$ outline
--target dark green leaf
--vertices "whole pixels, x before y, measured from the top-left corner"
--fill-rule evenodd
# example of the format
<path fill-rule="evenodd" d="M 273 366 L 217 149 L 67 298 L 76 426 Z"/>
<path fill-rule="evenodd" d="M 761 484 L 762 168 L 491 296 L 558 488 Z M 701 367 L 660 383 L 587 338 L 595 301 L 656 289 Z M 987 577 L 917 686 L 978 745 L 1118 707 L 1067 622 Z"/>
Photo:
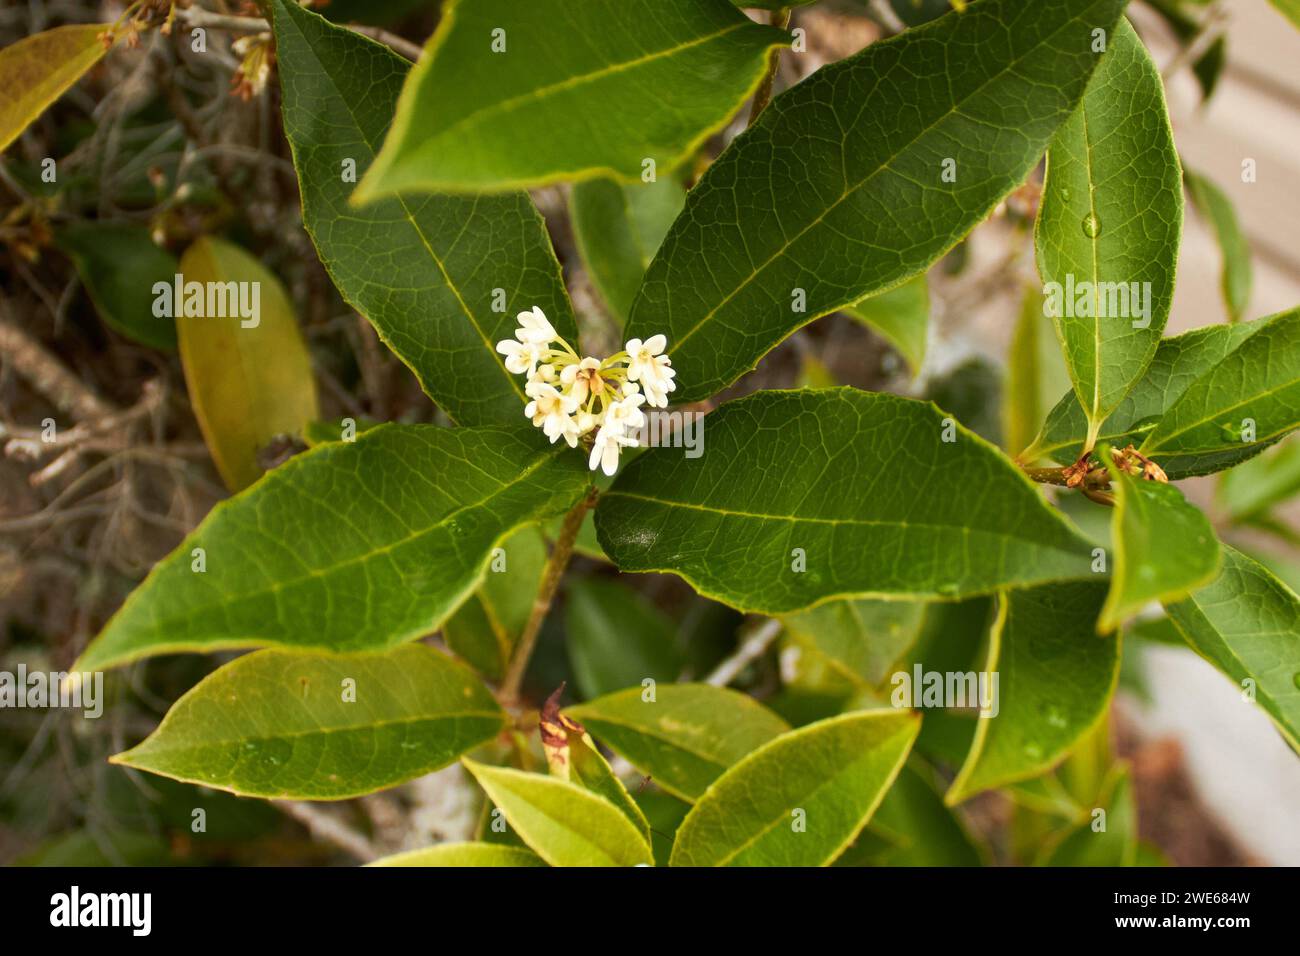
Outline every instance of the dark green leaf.
<path fill-rule="evenodd" d="M 154 285 L 158 282 L 172 284 L 179 267 L 176 258 L 153 242 L 148 229 L 133 224 L 106 222 L 78 222 L 63 228 L 57 232 L 58 245 L 73 259 L 79 275 L 101 318 L 118 333 L 147 346 L 166 350 L 175 349 L 177 342 L 175 323 L 170 315 L 159 317 L 154 314 Z"/>
<path fill-rule="evenodd" d="M 859 54 L 825 67 L 773 100 L 755 123 L 731 144 L 689 194 L 685 209 L 659 251 L 633 306 L 626 335 L 633 338 L 665 333 L 677 375 L 677 401 L 707 399 L 756 365 L 770 349 L 807 322 L 893 287 L 925 270 L 1023 182 L 1057 129 L 1074 108 L 1098 59 L 1091 51 L 1091 30 L 1112 28 L 1124 0 L 979 0 L 958 16 L 872 44 Z M 954 50 L 979 50 L 981 55 L 952 56 Z"/>
<path fill-rule="evenodd" d="M 1231 202 L 1225 193 L 1210 180 L 1184 169 L 1185 182 L 1193 202 L 1202 215 L 1211 223 L 1217 237 L 1223 262 L 1221 286 L 1230 321 L 1237 322 L 1242 319 L 1250 300 L 1253 280 L 1250 250 Z"/>
<path fill-rule="evenodd" d="M 634 591 L 616 582 L 600 579 L 577 580 L 569 587 L 566 611 L 568 646 L 575 682 L 583 698 L 592 698 L 630 687 L 639 687 L 646 678 L 665 683 L 674 681 L 681 672 L 683 661 L 676 645 L 674 624 L 664 614 Z"/>

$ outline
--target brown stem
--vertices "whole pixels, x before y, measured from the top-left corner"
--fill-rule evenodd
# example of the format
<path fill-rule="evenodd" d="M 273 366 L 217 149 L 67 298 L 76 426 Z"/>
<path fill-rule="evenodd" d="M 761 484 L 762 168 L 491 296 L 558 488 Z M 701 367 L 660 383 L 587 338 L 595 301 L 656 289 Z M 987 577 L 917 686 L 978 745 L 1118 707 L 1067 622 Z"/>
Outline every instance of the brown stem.
<path fill-rule="evenodd" d="M 770 101 L 775 80 L 779 70 L 781 47 L 777 47 L 769 52 L 767 70 L 754 97 L 748 125 L 753 125 L 758 116 Z M 769 18 L 770 24 L 783 30 L 788 27 L 792 13 L 787 6 L 771 11 Z"/>
<path fill-rule="evenodd" d="M 574 544 L 588 509 L 595 504 L 597 492 L 594 486 L 565 517 L 551 554 L 544 569 L 543 576 L 526 625 L 517 644 L 500 691 L 500 698 L 509 705 L 517 702 L 525 672 L 535 646 L 538 635 L 572 554 Z"/>

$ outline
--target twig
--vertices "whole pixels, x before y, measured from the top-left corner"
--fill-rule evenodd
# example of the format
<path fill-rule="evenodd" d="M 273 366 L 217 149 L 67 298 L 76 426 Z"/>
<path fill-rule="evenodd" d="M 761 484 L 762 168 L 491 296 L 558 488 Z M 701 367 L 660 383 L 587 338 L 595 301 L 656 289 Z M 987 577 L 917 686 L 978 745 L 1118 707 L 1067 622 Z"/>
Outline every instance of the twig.
<path fill-rule="evenodd" d="M 770 101 L 775 80 L 779 70 L 782 47 L 777 47 L 769 52 L 766 72 L 754 97 L 748 125 L 753 125 L 760 114 Z M 783 30 L 788 27 L 791 16 L 790 8 L 783 7 L 772 11 L 769 16 L 769 24 Z"/>
<path fill-rule="evenodd" d="M 704 682 L 714 686 L 725 687 L 741 673 L 750 663 L 763 655 L 782 630 L 781 620 L 769 618 L 752 631 L 733 655 L 724 660 L 706 677 Z"/>
<path fill-rule="evenodd" d="M 234 32 L 252 33 L 265 32 L 271 29 L 269 22 L 261 17 L 248 17 L 219 14 L 197 7 L 176 10 L 177 19 L 189 26 L 218 29 Z M 384 44 L 406 58 L 415 61 L 422 54 L 420 46 L 390 32 L 376 27 L 347 24 L 346 28 Z"/>
<path fill-rule="evenodd" d="M 58 359 L 33 337 L 10 321 L 6 301 L 0 298 L 0 306 L 5 314 L 0 316 L 0 355 L 38 391 L 47 397 L 55 406 L 79 420 L 105 417 L 114 414 L 116 409 L 100 398 L 84 385 Z"/>
<path fill-rule="evenodd" d="M 525 672 L 542 625 L 571 556 L 574 544 L 588 509 L 595 504 L 597 493 L 595 487 L 566 515 L 547 564 L 525 628 L 519 639 L 500 691 L 501 699 L 509 704 L 517 703 Z"/>
<path fill-rule="evenodd" d="M 371 841 L 329 813 L 310 803 L 302 801 L 284 801 L 274 800 L 270 802 L 287 815 L 303 824 L 314 837 L 330 842 L 364 862 L 372 861 L 377 855 Z"/>

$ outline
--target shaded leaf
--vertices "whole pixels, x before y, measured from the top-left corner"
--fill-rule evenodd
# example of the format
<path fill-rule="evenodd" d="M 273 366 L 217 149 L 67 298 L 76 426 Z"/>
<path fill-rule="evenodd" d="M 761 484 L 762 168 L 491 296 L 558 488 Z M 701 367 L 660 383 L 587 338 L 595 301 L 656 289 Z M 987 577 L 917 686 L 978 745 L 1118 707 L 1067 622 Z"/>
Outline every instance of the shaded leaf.
<path fill-rule="evenodd" d="M 173 303 L 180 353 L 190 400 L 209 450 L 227 488 L 240 492 L 264 473 L 258 452 L 280 435 L 298 435 L 319 413 L 311 361 L 286 292 L 276 277 L 243 249 L 215 238 L 203 237 L 191 245 L 182 256 L 180 270 L 187 290 L 192 282 L 205 284 L 208 303 L 213 301 L 211 290 L 219 286 L 232 291 L 231 282 L 258 293 L 261 315 L 245 319 L 229 298 L 223 315 L 181 315 L 180 303 Z"/>
<path fill-rule="evenodd" d="M 681 824 L 670 861 L 673 866 L 817 866 L 830 864 L 857 837 L 899 772 L 920 727 L 920 717 L 905 711 L 881 710 L 856 713 L 828 719 L 782 735 L 740 761 L 711 784 Z"/>
<path fill-rule="evenodd" d="M 915 758 L 902 769 L 872 818 L 864 835 L 877 830 L 887 831 L 891 838 L 878 851 L 859 861 L 846 860 L 858 847 L 851 848 L 835 865 L 912 866 L 981 866 L 984 861 L 984 852 L 955 812 L 944 804 L 932 770 Z"/>
<path fill-rule="evenodd" d="M 641 177 L 645 159 L 666 173 L 729 118 L 760 80 L 768 49 L 789 39 L 783 32 L 753 23 L 725 0 L 658 0 L 652 18 L 618 0 L 532 0 L 526 4 L 513 0 L 447 0 L 438 27 L 405 86 L 383 151 L 357 190 L 360 202 L 406 190 L 488 190 L 525 187 L 608 174 L 631 180 Z"/>
<path fill-rule="evenodd" d="M 1112 27 L 1123 6 L 1122 0 L 1043 0 L 1027 6 L 1015 0 L 980 0 L 961 14 L 871 45 L 853 57 L 828 65 L 774 99 L 757 120 L 728 147 L 689 194 L 685 208 L 656 257 L 633 306 L 626 335 L 643 338 L 664 332 L 677 374 L 676 401 L 707 399 L 755 366 L 768 351 L 805 323 L 895 286 L 927 269 L 1025 179 L 1058 127 L 1073 110 L 1098 59 L 1089 48 L 1091 29 Z M 951 56 L 954 49 L 981 50 L 981 56 Z M 944 181 L 945 170 L 954 170 L 956 181 Z"/>
<path fill-rule="evenodd" d="M 1067 370 L 1050 321 L 1043 309 L 1043 299 L 1040 289 L 1029 285 L 1025 290 L 1009 352 L 1006 391 L 1003 403 L 1003 426 L 1006 450 L 1015 452 L 1030 446 L 1059 395 L 1071 387 Z"/>
<path fill-rule="evenodd" d="M 526 195 L 515 193 L 492 197 L 398 196 L 356 210 L 347 203 L 355 179 L 369 166 L 390 123 L 401 84 L 411 64 L 386 47 L 329 22 L 289 0 L 272 0 L 285 125 L 301 187 L 304 224 L 341 295 L 373 324 L 382 339 L 416 375 L 424 389 L 455 422 L 468 425 L 522 421 L 523 381 L 507 372 L 494 344 L 513 335 L 516 313 L 540 306 L 560 334 L 576 346 L 577 330 L 544 223 Z"/>
<path fill-rule="evenodd" d="M 528 621 L 540 584 L 547 557 L 545 542 L 539 528 L 531 526 L 519 530 L 505 540 L 493 554 L 482 582 L 476 591 L 443 625 L 443 635 L 448 647 L 486 677 L 496 680 L 504 676 L 512 652 Z"/>
<path fill-rule="evenodd" d="M 75 669 L 94 670 L 161 653 L 267 646 L 307 647 L 341 651 L 387 648 L 433 631 L 481 581 L 492 548 L 516 528 L 570 508 L 586 491 L 586 471 L 580 455 L 560 453 L 531 429 L 449 429 L 420 425 L 383 425 L 348 443 L 328 443 L 291 459 L 250 490 L 216 507 L 175 552 L 158 564 L 83 654 Z M 195 572 L 201 549 L 204 571 Z"/>
<path fill-rule="evenodd" d="M 953 805 L 980 792 L 1036 776 L 1056 765 L 1105 714 L 1117 683 L 1120 662 L 1118 634 L 1096 638 L 1096 622 L 1106 596 L 1105 582 L 1054 585 L 1008 592 L 1002 596 L 999 618 L 994 627 L 985 671 L 996 676 L 996 713 L 978 718 L 972 747 L 944 800 Z"/>
<path fill-rule="evenodd" d="M 604 549 L 622 570 L 673 572 L 707 595 L 742 609 L 777 614 L 802 609 L 831 597 L 956 598 L 1006 587 L 1090 575 L 1090 547 L 1004 456 L 930 406 L 913 400 L 844 388 L 818 391 L 771 391 L 728 403 L 708 417 L 710 453 L 692 461 L 669 449 L 650 449 L 626 468 L 600 502 L 595 523 Z"/>
<path fill-rule="evenodd" d="M 175 322 L 171 316 L 156 316 L 153 311 L 155 282 L 172 284 L 179 267 L 176 258 L 155 244 L 146 228 L 140 225 L 96 221 L 75 223 L 58 230 L 57 243 L 74 261 L 80 278 L 102 319 L 115 331 L 143 345 L 164 350 L 175 349 L 177 342 Z"/>
<path fill-rule="evenodd" d="M 920 370 L 925 358 L 929 313 L 929 290 L 925 274 L 921 274 L 888 291 L 871 295 L 844 309 L 847 315 L 881 334 L 901 353 L 914 374 Z"/>
<path fill-rule="evenodd" d="M 1098 429 L 1145 373 L 1159 344 L 1172 302 L 1183 213 L 1181 173 L 1169 123 L 1160 74 L 1131 26 L 1123 18 L 1108 37 L 1107 49 L 1078 109 L 1061 128 L 1049 149 L 1042 198 L 1035 234 L 1040 274 L 1045 284 L 1046 306 L 1055 323 L 1075 392 L 1089 422 Z"/>
<path fill-rule="evenodd" d="M 1203 176 L 1184 170 L 1185 181 L 1193 203 L 1214 229 L 1222 257 L 1221 286 L 1230 321 L 1237 322 L 1242 319 L 1250 300 L 1253 280 L 1250 250 L 1231 201 L 1219 187 Z"/>
<path fill-rule="evenodd" d="M 676 679 L 682 668 L 682 657 L 675 644 L 675 628 L 671 620 L 635 591 L 614 581 L 593 578 L 575 581 L 569 586 L 566 607 L 567 643 L 575 682 L 583 698 L 593 698 L 629 687 L 640 687 L 646 677 L 668 684 Z"/>
<path fill-rule="evenodd" d="M 1222 572 L 1213 582 L 1193 592 L 1185 600 L 1166 605 L 1166 611 L 1190 646 L 1240 686 L 1248 679 L 1252 681 L 1256 701 L 1276 723 L 1293 748 L 1300 751 L 1300 597 L 1264 567 L 1232 547 L 1223 546 Z"/>
<path fill-rule="evenodd" d="M 566 709 L 567 714 L 584 724 L 589 731 L 655 781 L 664 791 L 693 802 L 721 773 L 748 754 L 789 729 L 785 721 L 749 697 L 727 689 L 703 684 L 669 684 L 656 687 L 655 700 L 647 700 L 639 686 Z"/>
<path fill-rule="evenodd" d="M 1291 438 L 1280 445 L 1226 472 L 1218 487 L 1219 500 L 1234 521 L 1247 521 L 1262 515 L 1274 506 L 1283 502 L 1300 492 L 1300 441 Z"/>
<path fill-rule="evenodd" d="M 620 183 L 607 178 L 597 178 L 578 183 L 572 189 L 570 201 L 571 220 L 580 253 L 611 315 L 620 321 L 624 321 L 645 272 L 668 230 L 682 209 L 686 194 L 679 182 L 670 175 L 652 182 Z"/>
<path fill-rule="evenodd" d="M 258 797 L 331 800 L 366 794 L 436 770 L 494 736 L 504 728 L 507 717 L 472 672 L 425 645 L 409 645 L 381 653 L 334 655 L 269 650 L 246 655 L 214 671 L 175 703 L 155 732 L 134 748 L 113 757 L 111 761 L 181 780 Z"/>
<path fill-rule="evenodd" d="M 830 601 L 808 610 L 785 616 L 783 622 L 788 632 L 798 645 L 814 649 L 826 657 L 837 674 L 853 684 L 878 687 L 886 683 L 893 669 L 918 639 L 924 622 L 925 606 L 922 602 L 861 600 Z"/>
<path fill-rule="evenodd" d="M 1048 866 L 1072 866 L 1107 867 L 1136 865 L 1138 848 L 1137 831 L 1137 814 L 1130 771 L 1126 764 L 1117 764 L 1112 770 L 1099 808 L 1091 808 L 1090 819 L 1066 833 L 1063 839 L 1048 848 L 1041 862 Z M 1095 814 L 1098 809 L 1105 809 L 1104 826 L 1102 818 Z"/>
<path fill-rule="evenodd" d="M 653 863 L 650 848 L 637 829 L 621 811 L 603 797 L 565 780 L 501 767 L 492 767 L 464 758 L 464 764 L 529 847 L 552 866 L 628 866 Z"/>

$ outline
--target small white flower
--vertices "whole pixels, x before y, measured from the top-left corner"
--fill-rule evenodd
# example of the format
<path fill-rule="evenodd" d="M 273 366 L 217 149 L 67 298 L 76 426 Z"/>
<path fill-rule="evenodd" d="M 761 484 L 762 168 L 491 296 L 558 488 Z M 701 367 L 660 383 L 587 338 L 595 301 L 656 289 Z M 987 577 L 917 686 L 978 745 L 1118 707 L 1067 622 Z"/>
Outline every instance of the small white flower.
<path fill-rule="evenodd" d="M 599 373 L 601 362 L 595 358 L 587 357 L 579 362 L 565 367 L 560 374 L 561 383 L 570 389 L 570 393 L 579 405 L 584 403 L 592 392 L 600 392 L 603 387 L 603 380 Z"/>
<path fill-rule="evenodd" d="M 516 317 L 521 326 L 515 332 L 516 339 L 524 343 L 532 343 L 543 346 L 548 344 L 559 337 L 556 331 L 547 318 L 541 308 L 535 306 L 531 310 L 519 313 Z"/>
<path fill-rule="evenodd" d="M 621 447 L 635 445 L 635 440 L 625 436 L 618 431 L 603 425 L 597 433 L 592 448 L 589 460 L 589 469 L 595 471 L 599 466 L 607 476 L 612 476 L 616 473 Z"/>
<path fill-rule="evenodd" d="M 576 417 L 578 431 L 580 435 L 585 435 L 594 429 L 599 423 L 596 416 L 584 410 L 580 410 Z"/>
<path fill-rule="evenodd" d="M 645 397 L 638 392 L 634 392 L 621 400 L 610 404 L 605 412 L 604 427 L 616 429 L 619 434 L 625 434 L 630 430 L 641 429 L 645 424 L 646 418 L 640 407 L 645 403 Z"/>
<path fill-rule="evenodd" d="M 543 357 L 545 350 L 544 344 L 503 340 L 497 344 L 496 350 L 506 357 L 505 364 L 507 370 L 515 374 L 533 374 L 537 364 Z"/>
<path fill-rule="evenodd" d="M 571 447 L 576 447 L 578 435 L 577 424 L 571 416 L 577 410 L 577 403 L 569 396 L 557 391 L 554 387 L 544 383 L 530 383 L 525 390 L 534 399 L 525 407 L 525 415 L 531 419 L 534 425 L 541 427 L 552 443 L 562 436 Z"/>
<path fill-rule="evenodd" d="M 675 389 L 675 371 L 668 356 L 662 354 L 668 342 L 663 334 L 657 334 L 646 340 L 630 339 L 625 346 L 629 356 L 628 365 L 628 380 L 640 383 L 649 404 L 653 407 L 667 407 L 667 393 Z"/>

